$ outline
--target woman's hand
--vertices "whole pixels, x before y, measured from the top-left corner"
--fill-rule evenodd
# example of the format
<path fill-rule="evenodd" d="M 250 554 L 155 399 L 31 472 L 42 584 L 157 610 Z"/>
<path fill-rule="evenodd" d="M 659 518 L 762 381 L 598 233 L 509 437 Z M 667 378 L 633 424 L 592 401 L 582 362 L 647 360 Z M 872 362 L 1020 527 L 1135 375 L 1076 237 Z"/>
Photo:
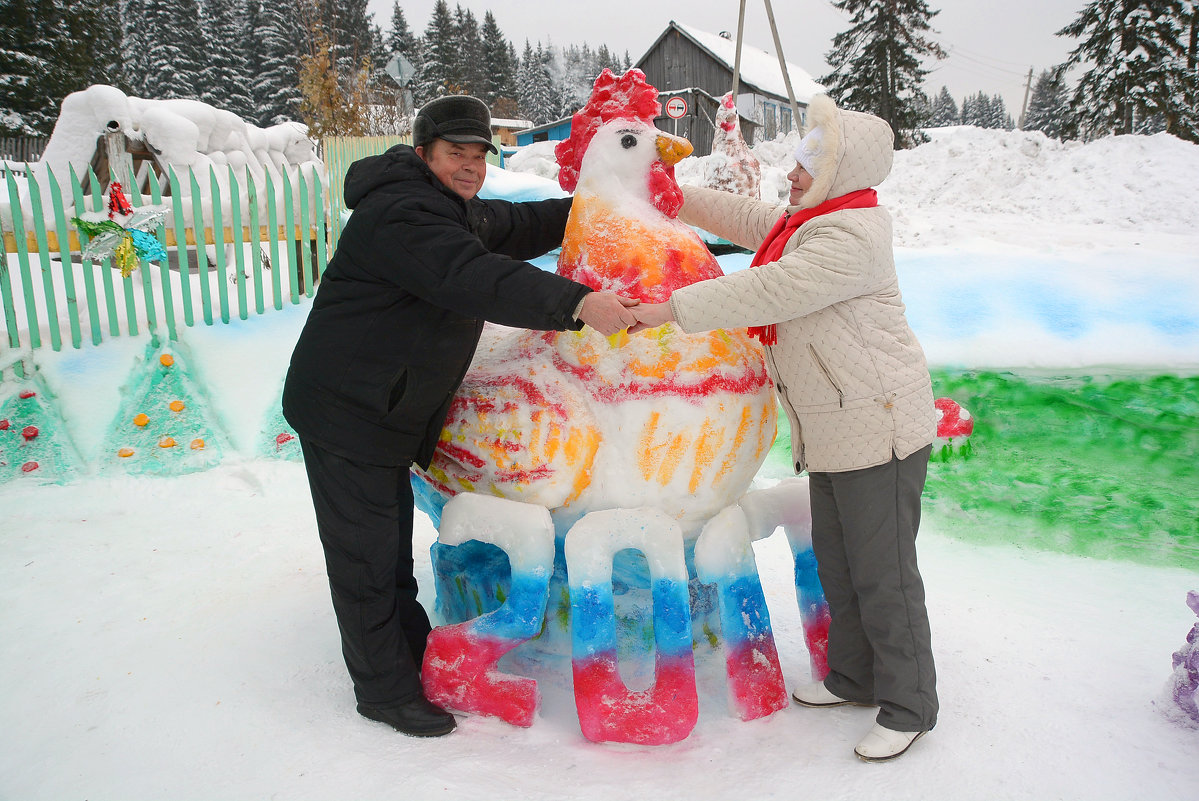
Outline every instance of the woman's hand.
<path fill-rule="evenodd" d="M 632 334 L 642 330 L 656 327 L 668 322 L 673 322 L 675 318 L 668 302 L 661 303 L 642 303 L 630 310 L 637 319 L 637 323 L 628 329 L 628 333 Z"/>

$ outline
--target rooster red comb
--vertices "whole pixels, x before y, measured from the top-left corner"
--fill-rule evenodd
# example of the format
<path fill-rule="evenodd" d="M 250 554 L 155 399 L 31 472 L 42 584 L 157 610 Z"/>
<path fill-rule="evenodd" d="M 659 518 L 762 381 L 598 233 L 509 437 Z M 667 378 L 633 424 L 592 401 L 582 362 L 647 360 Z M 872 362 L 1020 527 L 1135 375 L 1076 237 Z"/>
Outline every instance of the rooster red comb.
<path fill-rule="evenodd" d="M 571 192 L 576 188 L 583 156 L 596 131 L 605 123 L 618 119 L 636 119 L 652 125 L 654 120 L 660 113 L 657 89 L 648 83 L 640 69 L 630 69 L 618 77 L 606 67 L 595 81 L 592 93 L 586 105 L 572 116 L 571 136 L 555 147 L 555 155 L 560 166 L 558 181 L 563 190 Z"/>

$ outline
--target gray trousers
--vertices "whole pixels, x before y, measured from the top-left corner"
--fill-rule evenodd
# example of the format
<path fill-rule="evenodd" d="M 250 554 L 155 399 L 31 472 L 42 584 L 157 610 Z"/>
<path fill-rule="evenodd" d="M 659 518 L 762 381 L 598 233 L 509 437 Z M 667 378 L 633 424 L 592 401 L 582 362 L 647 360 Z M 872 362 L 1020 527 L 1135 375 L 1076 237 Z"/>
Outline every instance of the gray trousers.
<path fill-rule="evenodd" d="M 813 548 L 830 612 L 827 689 L 845 699 L 880 706 L 877 723 L 896 731 L 929 731 L 935 724 L 939 707 L 924 588 L 917 564 L 915 541 L 920 519 L 920 503 L 931 449 L 930 445 L 901 460 L 866 469 L 833 473 L 810 473 Z"/>

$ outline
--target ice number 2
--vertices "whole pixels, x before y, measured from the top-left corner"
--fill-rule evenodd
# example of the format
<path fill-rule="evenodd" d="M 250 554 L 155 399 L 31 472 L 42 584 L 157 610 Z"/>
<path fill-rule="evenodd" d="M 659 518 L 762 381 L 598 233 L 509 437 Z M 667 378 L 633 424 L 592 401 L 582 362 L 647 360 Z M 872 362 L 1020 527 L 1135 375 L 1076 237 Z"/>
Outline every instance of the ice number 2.
<path fill-rule="evenodd" d="M 429 636 L 422 668 L 422 680 L 427 698 L 449 709 L 498 717 L 514 725 L 531 726 L 541 699 L 535 680 L 501 672 L 497 663 L 506 653 L 536 635 L 544 620 L 554 559 L 554 529 L 546 508 L 483 495 L 461 494 L 448 501 L 442 513 L 439 541 L 447 545 L 459 545 L 471 539 L 496 545 L 507 553 L 511 567 L 511 582 L 508 595 L 501 607 L 466 622 L 436 628 Z"/>

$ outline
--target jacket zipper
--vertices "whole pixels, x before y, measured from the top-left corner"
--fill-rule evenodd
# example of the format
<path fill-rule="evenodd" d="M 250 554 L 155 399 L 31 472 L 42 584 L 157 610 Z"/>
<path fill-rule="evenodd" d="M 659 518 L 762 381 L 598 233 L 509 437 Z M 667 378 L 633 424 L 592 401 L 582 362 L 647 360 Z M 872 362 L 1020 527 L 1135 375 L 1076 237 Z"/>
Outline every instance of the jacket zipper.
<path fill-rule="evenodd" d="M 809 343 L 807 347 L 814 361 L 827 380 L 837 393 L 838 397 L 839 408 L 844 408 L 844 394 L 842 389 L 838 382 L 837 382 L 813 345 Z"/>

